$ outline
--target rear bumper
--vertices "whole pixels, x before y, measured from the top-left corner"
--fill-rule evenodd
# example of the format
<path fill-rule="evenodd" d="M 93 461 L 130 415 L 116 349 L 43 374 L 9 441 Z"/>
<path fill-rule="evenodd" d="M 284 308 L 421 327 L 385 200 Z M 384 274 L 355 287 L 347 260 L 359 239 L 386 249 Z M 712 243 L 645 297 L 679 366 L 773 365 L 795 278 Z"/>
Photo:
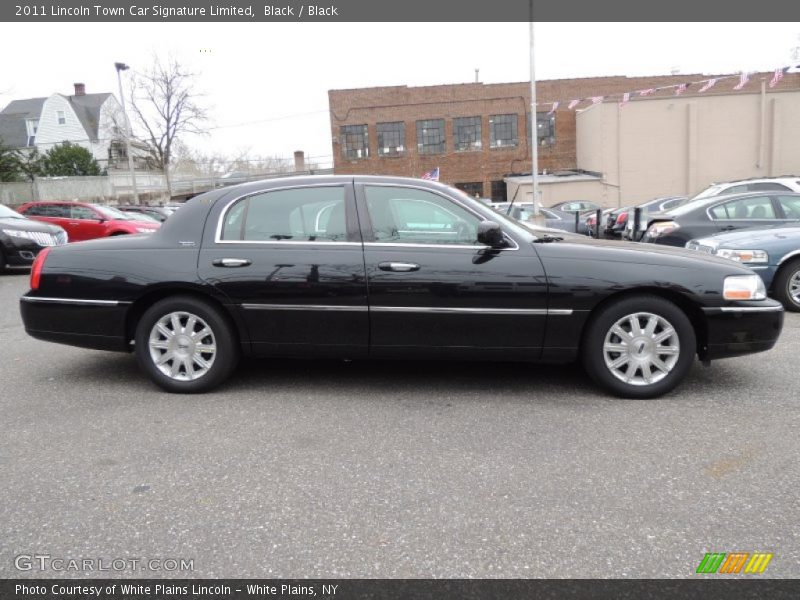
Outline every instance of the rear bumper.
<path fill-rule="evenodd" d="M 784 310 L 780 303 L 773 300 L 765 300 L 756 302 L 745 302 L 723 307 L 703 308 L 707 324 L 707 344 L 700 352 L 700 359 L 711 360 L 744 355 L 769 350 L 775 345 L 781 332 L 784 318 Z"/>
<path fill-rule="evenodd" d="M 37 339 L 86 348 L 102 350 L 126 351 L 130 349 L 125 333 L 125 320 L 129 303 L 76 299 L 48 298 L 25 295 L 20 300 L 20 310 L 26 333 Z"/>

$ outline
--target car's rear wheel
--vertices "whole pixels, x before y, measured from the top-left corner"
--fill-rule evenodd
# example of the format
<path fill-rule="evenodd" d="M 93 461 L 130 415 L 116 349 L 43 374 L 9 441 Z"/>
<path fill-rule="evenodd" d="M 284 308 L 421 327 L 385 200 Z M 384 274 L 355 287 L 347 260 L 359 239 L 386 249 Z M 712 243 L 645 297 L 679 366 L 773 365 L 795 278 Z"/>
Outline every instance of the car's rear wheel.
<path fill-rule="evenodd" d="M 230 323 L 218 309 L 203 300 L 189 296 L 175 296 L 158 301 L 144 313 L 137 326 L 135 347 L 138 361 L 153 381 L 167 391 L 178 393 L 197 393 L 209 391 L 227 379 L 234 369 L 238 361 L 238 349 L 235 336 Z"/>
<path fill-rule="evenodd" d="M 787 310 L 795 312 L 800 312 L 800 259 L 795 259 L 782 267 L 775 278 L 773 287 L 775 296 L 783 305 Z"/>
<path fill-rule="evenodd" d="M 670 301 L 654 296 L 636 296 L 618 300 L 601 309 L 588 324 L 582 347 L 583 364 L 590 377 L 607 390 L 620 397 L 644 399 L 660 396 L 672 390 L 685 378 L 694 360 L 696 349 L 696 336 L 691 322 L 682 310 Z"/>

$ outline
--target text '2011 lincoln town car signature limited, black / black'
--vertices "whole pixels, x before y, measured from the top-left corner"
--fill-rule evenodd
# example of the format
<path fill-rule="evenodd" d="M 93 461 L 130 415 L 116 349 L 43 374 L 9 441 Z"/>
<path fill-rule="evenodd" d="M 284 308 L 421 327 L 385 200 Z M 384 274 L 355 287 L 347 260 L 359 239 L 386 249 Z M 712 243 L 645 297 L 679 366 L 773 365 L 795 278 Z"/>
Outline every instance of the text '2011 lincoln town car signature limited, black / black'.
<path fill-rule="evenodd" d="M 133 352 L 154 383 L 171 392 L 203 392 L 228 379 L 241 355 L 346 358 L 444 358 L 562 363 L 580 360 L 593 380 L 609 391 L 623 397 L 652 398 L 670 391 L 685 377 L 697 355 L 703 362 L 767 350 L 775 345 L 783 324 L 782 305 L 767 298 L 760 276 L 732 261 L 685 250 L 597 240 L 548 229 L 529 229 L 448 186 L 428 181 L 388 177 L 323 176 L 277 179 L 225 188 L 194 197 L 154 234 L 95 240 L 42 250 L 31 271 L 31 289 L 20 301 L 26 331 L 35 338 L 90 348 Z"/>

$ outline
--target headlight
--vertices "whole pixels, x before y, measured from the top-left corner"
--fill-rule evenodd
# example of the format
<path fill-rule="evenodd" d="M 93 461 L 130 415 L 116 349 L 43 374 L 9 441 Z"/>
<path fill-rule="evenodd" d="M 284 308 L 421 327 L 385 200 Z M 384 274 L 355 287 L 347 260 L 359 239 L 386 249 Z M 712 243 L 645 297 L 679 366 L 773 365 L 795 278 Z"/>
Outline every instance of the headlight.
<path fill-rule="evenodd" d="M 737 261 L 745 264 L 764 263 L 768 263 L 768 255 L 766 251 L 762 250 L 732 249 L 721 248 L 714 251 L 715 255 Z"/>
<path fill-rule="evenodd" d="M 31 239 L 33 239 L 32 232 L 24 231 L 20 230 L 6 229 L 2 229 L 3 233 L 12 237 Z"/>
<path fill-rule="evenodd" d="M 140 233 L 152 233 L 156 231 L 155 229 L 147 228 L 136 227 L 136 231 Z"/>
<path fill-rule="evenodd" d="M 763 281 L 760 276 L 755 274 L 751 275 L 741 275 L 729 276 L 724 279 L 723 294 L 724 299 L 729 300 L 762 300 L 766 298 L 766 290 Z"/>
<path fill-rule="evenodd" d="M 680 226 L 677 222 L 671 221 L 656 222 L 647 229 L 646 235 L 652 238 L 656 238 L 672 232 L 680 228 Z"/>

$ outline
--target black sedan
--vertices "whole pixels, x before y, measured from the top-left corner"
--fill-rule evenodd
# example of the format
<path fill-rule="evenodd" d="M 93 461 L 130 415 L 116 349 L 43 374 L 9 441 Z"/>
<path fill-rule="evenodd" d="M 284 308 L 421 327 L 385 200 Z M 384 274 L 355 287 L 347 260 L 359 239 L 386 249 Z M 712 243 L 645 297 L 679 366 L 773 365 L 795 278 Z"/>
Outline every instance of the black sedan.
<path fill-rule="evenodd" d="M 43 248 L 67 243 L 67 235 L 64 229 L 58 226 L 32 220 L 5 206 L 0 205 L 0 273 L 8 266 L 29 266 L 33 263 L 35 258 Z"/>
<path fill-rule="evenodd" d="M 673 246 L 683 247 L 692 239 L 706 237 L 717 233 L 749 227 L 795 224 L 800 220 L 800 193 L 774 192 L 755 192 L 706 198 L 693 200 L 666 212 L 649 214 L 647 221 L 647 228 L 640 241 Z"/>
<path fill-rule="evenodd" d="M 31 290 L 20 299 L 25 330 L 35 338 L 90 348 L 134 352 L 144 371 L 161 387 L 171 392 L 203 392 L 229 378 L 240 355 L 309 357 L 516 360 L 557 363 L 580 360 L 594 381 L 616 395 L 648 399 L 668 392 L 685 378 L 697 354 L 703 362 L 767 350 L 775 344 L 783 324 L 783 307 L 767 297 L 760 277 L 735 262 L 681 249 L 639 247 L 547 229 L 531 230 L 449 186 L 433 182 L 393 177 L 331 176 L 277 179 L 210 191 L 191 200 L 153 235 L 101 239 L 41 252 L 31 272 Z"/>

